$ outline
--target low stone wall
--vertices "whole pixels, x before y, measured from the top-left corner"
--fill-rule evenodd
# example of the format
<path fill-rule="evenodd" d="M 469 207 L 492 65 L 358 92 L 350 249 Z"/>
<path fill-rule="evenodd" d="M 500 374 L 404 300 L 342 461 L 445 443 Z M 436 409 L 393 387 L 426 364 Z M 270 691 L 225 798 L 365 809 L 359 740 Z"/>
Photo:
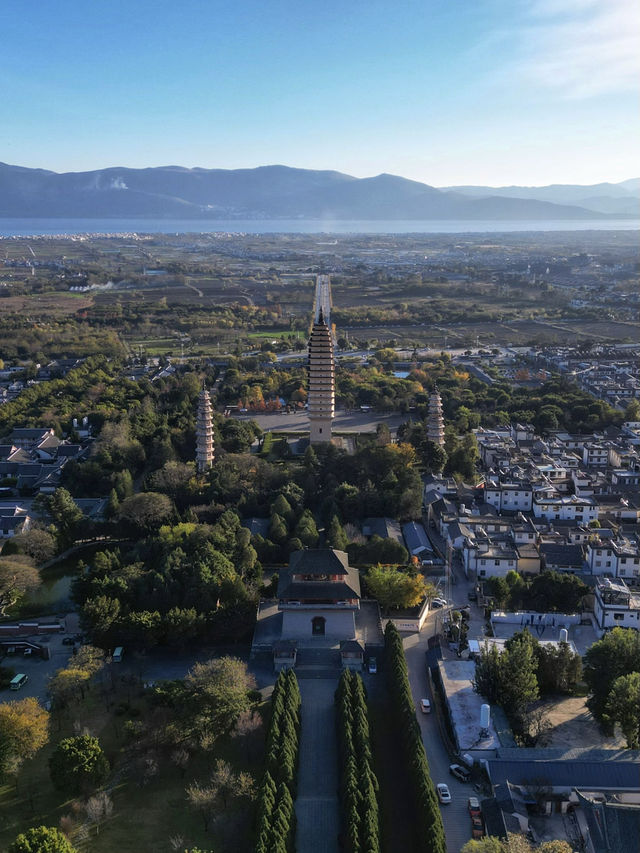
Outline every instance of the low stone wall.
<path fill-rule="evenodd" d="M 429 613 L 429 604 L 426 598 L 416 617 L 398 617 L 382 618 L 383 631 L 389 621 L 393 622 L 398 631 L 407 633 L 411 632 L 413 633 L 420 632 Z"/>
<path fill-rule="evenodd" d="M 42 634 L 61 633 L 65 630 L 64 625 L 60 623 L 42 623 L 27 621 L 23 622 L 8 624 L 0 624 L 0 637 L 25 636 L 30 636 Z"/>
<path fill-rule="evenodd" d="M 492 623 L 507 623 L 535 627 L 539 625 L 557 627 L 566 627 L 580 624 L 581 620 L 580 614 L 542 613 L 527 611 L 506 612 L 498 611 L 494 611 L 491 616 Z"/>

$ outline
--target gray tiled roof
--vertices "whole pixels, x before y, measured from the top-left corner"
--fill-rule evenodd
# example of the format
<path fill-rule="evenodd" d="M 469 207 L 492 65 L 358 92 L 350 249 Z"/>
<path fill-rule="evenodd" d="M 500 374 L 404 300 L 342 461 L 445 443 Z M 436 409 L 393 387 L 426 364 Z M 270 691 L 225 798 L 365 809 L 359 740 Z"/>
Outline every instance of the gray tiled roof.
<path fill-rule="evenodd" d="M 415 522 L 408 522 L 402 526 L 402 531 L 408 548 L 411 554 L 415 554 L 422 550 L 433 551 L 433 547 L 422 524 Z"/>
<path fill-rule="evenodd" d="M 557 565 L 581 568 L 584 563 L 582 548 L 578 545 L 547 543 L 541 543 L 540 548 L 541 557 L 543 556 L 547 565 L 552 566 Z"/>
<path fill-rule="evenodd" d="M 328 575 L 348 575 L 348 556 L 346 552 L 333 549 L 309 549 L 291 553 L 289 565 L 291 573 L 311 575 L 315 574 Z"/>
<path fill-rule="evenodd" d="M 637 853 L 639 848 L 640 830 L 640 808 L 636 805 L 624 805 L 612 803 L 598 803 L 585 796 L 579 797 L 588 825 L 590 840 L 596 853 Z"/>
<path fill-rule="evenodd" d="M 278 590 L 278 598 L 289 600 L 305 600 L 312 601 L 353 599 L 360 597 L 359 591 L 346 582 L 321 582 L 311 581 L 289 582 L 289 577 L 284 576 Z"/>
<path fill-rule="evenodd" d="M 557 749 L 498 749 L 498 758 L 489 760 L 491 781 L 494 785 L 508 781 L 525 786 L 536 779 L 553 787 L 570 788 L 580 788 L 584 790 L 602 790 L 615 789 L 631 791 L 640 789 L 640 752 L 636 750 L 604 750 L 587 748 L 567 750 Z"/>

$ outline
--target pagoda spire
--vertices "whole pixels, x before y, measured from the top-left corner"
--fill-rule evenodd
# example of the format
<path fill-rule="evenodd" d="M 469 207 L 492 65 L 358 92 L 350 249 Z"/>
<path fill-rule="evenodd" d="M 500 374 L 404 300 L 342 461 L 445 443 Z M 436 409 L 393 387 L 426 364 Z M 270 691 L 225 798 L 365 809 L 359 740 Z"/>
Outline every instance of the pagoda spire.
<path fill-rule="evenodd" d="M 198 406 L 196 424 L 196 463 L 198 473 L 202 474 L 212 467 L 215 458 L 214 449 L 213 421 L 212 416 L 212 408 L 210 396 L 203 381 L 203 386 L 198 398 Z"/>

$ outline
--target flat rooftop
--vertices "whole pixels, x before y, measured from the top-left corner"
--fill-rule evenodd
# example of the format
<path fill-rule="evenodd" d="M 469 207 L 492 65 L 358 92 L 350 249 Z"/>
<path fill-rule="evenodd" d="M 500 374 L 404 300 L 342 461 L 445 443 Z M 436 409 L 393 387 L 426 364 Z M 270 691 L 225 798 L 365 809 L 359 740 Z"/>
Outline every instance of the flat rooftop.
<path fill-rule="evenodd" d="M 496 646 L 499 652 L 503 651 L 509 638 L 499 637 L 479 637 L 474 640 L 469 640 L 469 649 L 470 653 L 479 653 L 486 643 L 489 648 Z M 536 638 L 541 646 L 559 647 L 561 640 L 549 639 L 540 639 Z M 575 654 L 579 653 L 573 641 L 569 639 L 567 643 L 570 649 Z"/>
<path fill-rule="evenodd" d="M 569 641 L 581 656 L 585 654 L 588 648 L 599 639 L 600 634 L 594 628 L 590 622 L 589 624 L 572 625 L 568 626 Z M 548 625 L 536 626 L 536 630 L 531 632 L 538 641 L 548 640 L 559 641 L 561 625 Z M 516 633 L 523 630 L 525 626 L 515 623 L 492 622 L 495 636 L 506 640 Z M 482 641 L 486 638 L 476 638 Z"/>
<path fill-rule="evenodd" d="M 460 751 L 471 750 L 492 750 L 501 746 L 492 720 L 489 722 L 488 737 L 480 737 L 481 706 L 486 703 L 485 699 L 474 691 L 472 681 L 475 675 L 475 665 L 473 661 L 460 660 L 438 661 L 444 690 L 450 712 L 452 723 Z"/>

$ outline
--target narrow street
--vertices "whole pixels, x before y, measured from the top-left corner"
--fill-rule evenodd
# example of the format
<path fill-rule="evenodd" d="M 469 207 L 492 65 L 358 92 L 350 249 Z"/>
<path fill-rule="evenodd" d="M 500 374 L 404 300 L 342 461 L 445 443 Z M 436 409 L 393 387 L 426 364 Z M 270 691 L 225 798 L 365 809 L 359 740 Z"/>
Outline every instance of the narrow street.
<path fill-rule="evenodd" d="M 421 713 L 419 709 L 420 698 L 430 698 L 434 702 L 428 686 L 426 663 L 426 653 L 428 649 L 428 639 L 442 626 L 443 610 L 435 610 L 430 613 L 421 633 L 405 636 L 404 646 L 409 672 L 410 683 L 427 756 L 434 785 L 443 782 L 448 785 L 452 798 L 451 804 L 440 805 L 446 836 L 448 853 L 459 853 L 462 847 L 471 837 L 471 824 L 467 806 L 468 797 L 476 794 L 472 785 L 460 782 L 449 773 L 449 765 L 455 761 L 448 753 L 440 734 L 440 728 L 435 710 L 428 714 Z M 458 569 L 451 587 L 452 599 L 458 605 L 468 604 L 467 594 L 473 586 Z M 471 606 L 470 637 L 482 636 L 484 619 L 479 607 Z M 445 657 L 456 655 L 443 648 Z"/>

